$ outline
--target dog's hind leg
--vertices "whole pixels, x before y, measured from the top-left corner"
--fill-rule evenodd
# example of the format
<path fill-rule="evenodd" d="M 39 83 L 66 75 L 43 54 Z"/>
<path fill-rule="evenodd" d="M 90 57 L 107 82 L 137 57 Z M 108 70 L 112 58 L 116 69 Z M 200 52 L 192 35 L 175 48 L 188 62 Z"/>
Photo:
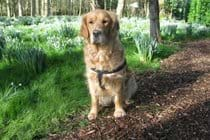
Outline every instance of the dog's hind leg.
<path fill-rule="evenodd" d="M 138 86 L 136 82 L 135 78 L 132 74 L 129 78 L 130 79 L 127 79 L 126 83 L 126 87 L 124 92 L 125 102 L 126 104 L 130 104 L 130 101 L 128 100 L 130 100 L 133 95 L 134 97 L 135 92 L 136 93 Z"/>

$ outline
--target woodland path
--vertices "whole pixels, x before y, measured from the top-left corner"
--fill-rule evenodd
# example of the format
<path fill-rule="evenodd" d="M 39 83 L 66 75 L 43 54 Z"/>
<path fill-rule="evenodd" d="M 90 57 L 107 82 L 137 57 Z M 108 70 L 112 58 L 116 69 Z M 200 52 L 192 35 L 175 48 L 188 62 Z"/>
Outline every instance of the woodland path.
<path fill-rule="evenodd" d="M 161 69 L 156 72 L 147 72 L 143 74 L 137 74 L 136 78 L 139 86 L 138 91 L 134 99 L 134 103 L 130 105 L 126 108 L 127 112 L 126 118 L 116 119 L 112 118 L 113 108 L 106 109 L 102 110 L 108 113 L 100 113 L 98 119 L 92 122 L 87 126 L 83 128 L 67 134 L 50 136 L 49 139 L 67 139 L 74 140 L 72 139 L 109 140 L 115 139 L 126 140 L 179 140 L 183 139 L 188 140 L 196 140 L 201 139 L 206 140 L 210 140 L 210 39 L 198 41 L 190 42 L 183 45 L 182 50 L 164 60 L 161 64 Z"/>

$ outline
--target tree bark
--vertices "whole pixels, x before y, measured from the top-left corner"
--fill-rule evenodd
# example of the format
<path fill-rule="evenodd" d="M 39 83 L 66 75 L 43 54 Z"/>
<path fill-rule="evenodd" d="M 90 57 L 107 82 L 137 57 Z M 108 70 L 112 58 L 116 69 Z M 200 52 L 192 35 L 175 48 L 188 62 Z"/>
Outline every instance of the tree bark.
<path fill-rule="evenodd" d="M 6 0 L 7 13 L 7 16 L 10 17 L 11 16 L 10 9 L 10 4 L 9 0 Z"/>
<path fill-rule="evenodd" d="M 35 8 L 36 6 L 36 11 L 35 15 L 38 16 L 39 16 L 41 12 L 40 8 L 41 10 L 40 6 L 41 8 L 40 4 L 41 6 L 40 1 L 41 0 L 36 0 L 35 4 L 36 2 L 35 6 L 36 4 Z"/>
<path fill-rule="evenodd" d="M 150 36 L 154 39 L 159 42 L 161 41 L 160 30 L 159 14 L 159 4 L 158 0 L 149 0 L 149 4 L 150 20 Z"/>
<path fill-rule="evenodd" d="M 10 14 L 14 16 L 14 17 L 18 16 L 19 12 L 18 14 L 18 1 L 13 1 L 11 2 L 12 6 L 11 5 L 12 8 L 10 10 L 12 14 Z"/>
<path fill-rule="evenodd" d="M 0 0 L 0 16 L 3 16 L 3 4 L 2 0 Z"/>
<path fill-rule="evenodd" d="M 145 16 L 148 17 L 149 17 L 149 1 L 147 0 L 145 0 L 144 6 L 145 10 Z"/>
<path fill-rule="evenodd" d="M 121 16 L 122 17 L 124 6 L 125 1 L 123 0 L 118 0 L 118 5 L 117 6 L 116 13 L 120 19 Z"/>
<path fill-rule="evenodd" d="M 49 16 L 51 11 L 50 6 L 50 0 L 42 0 L 42 16 Z"/>
<path fill-rule="evenodd" d="M 31 16 L 35 16 L 36 12 L 36 1 L 35 0 L 31 0 Z"/>
<path fill-rule="evenodd" d="M 22 1 L 20 0 L 18 0 L 18 16 L 23 16 L 23 14 Z"/>
<path fill-rule="evenodd" d="M 50 0 L 47 0 L 47 12 L 46 16 L 52 15 L 51 14 L 51 5 Z"/>
<path fill-rule="evenodd" d="M 71 5 L 71 0 L 68 0 L 68 15 L 71 15 L 71 8 L 72 10 Z"/>
<path fill-rule="evenodd" d="M 66 6 L 65 10 L 65 14 L 68 15 L 68 9 L 69 11 L 68 4 L 68 0 L 65 0 L 65 4 Z"/>
<path fill-rule="evenodd" d="M 45 0 L 41 0 L 41 15 L 44 16 L 45 14 Z"/>
<path fill-rule="evenodd" d="M 62 9 L 61 11 L 62 7 L 62 0 L 56 2 L 57 4 L 56 3 L 57 9 L 58 10 L 56 10 L 58 15 L 62 15 Z"/>
<path fill-rule="evenodd" d="M 79 3 L 79 17 L 81 15 L 82 9 L 82 0 L 80 0 Z"/>

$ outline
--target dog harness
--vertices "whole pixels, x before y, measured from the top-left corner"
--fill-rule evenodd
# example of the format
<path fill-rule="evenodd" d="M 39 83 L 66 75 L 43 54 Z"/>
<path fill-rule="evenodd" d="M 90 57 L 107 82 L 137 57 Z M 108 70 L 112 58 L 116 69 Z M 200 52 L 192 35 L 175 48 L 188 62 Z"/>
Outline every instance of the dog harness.
<path fill-rule="evenodd" d="M 126 60 L 124 60 L 124 62 L 116 68 L 111 71 L 103 70 L 98 70 L 95 68 L 91 68 L 91 70 L 97 73 L 97 77 L 99 82 L 99 87 L 100 85 L 101 89 L 105 89 L 104 85 L 102 85 L 102 79 L 104 74 L 110 74 L 118 72 L 123 69 L 126 65 Z"/>

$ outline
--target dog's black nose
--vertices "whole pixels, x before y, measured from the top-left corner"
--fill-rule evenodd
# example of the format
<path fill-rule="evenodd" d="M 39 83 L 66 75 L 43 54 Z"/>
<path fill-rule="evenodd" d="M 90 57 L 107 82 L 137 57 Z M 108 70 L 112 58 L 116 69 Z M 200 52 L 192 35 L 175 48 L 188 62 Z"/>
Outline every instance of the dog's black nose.
<path fill-rule="evenodd" d="M 102 31 L 98 30 L 94 30 L 93 33 L 94 36 L 96 37 L 100 35 L 101 33 L 102 35 Z"/>

